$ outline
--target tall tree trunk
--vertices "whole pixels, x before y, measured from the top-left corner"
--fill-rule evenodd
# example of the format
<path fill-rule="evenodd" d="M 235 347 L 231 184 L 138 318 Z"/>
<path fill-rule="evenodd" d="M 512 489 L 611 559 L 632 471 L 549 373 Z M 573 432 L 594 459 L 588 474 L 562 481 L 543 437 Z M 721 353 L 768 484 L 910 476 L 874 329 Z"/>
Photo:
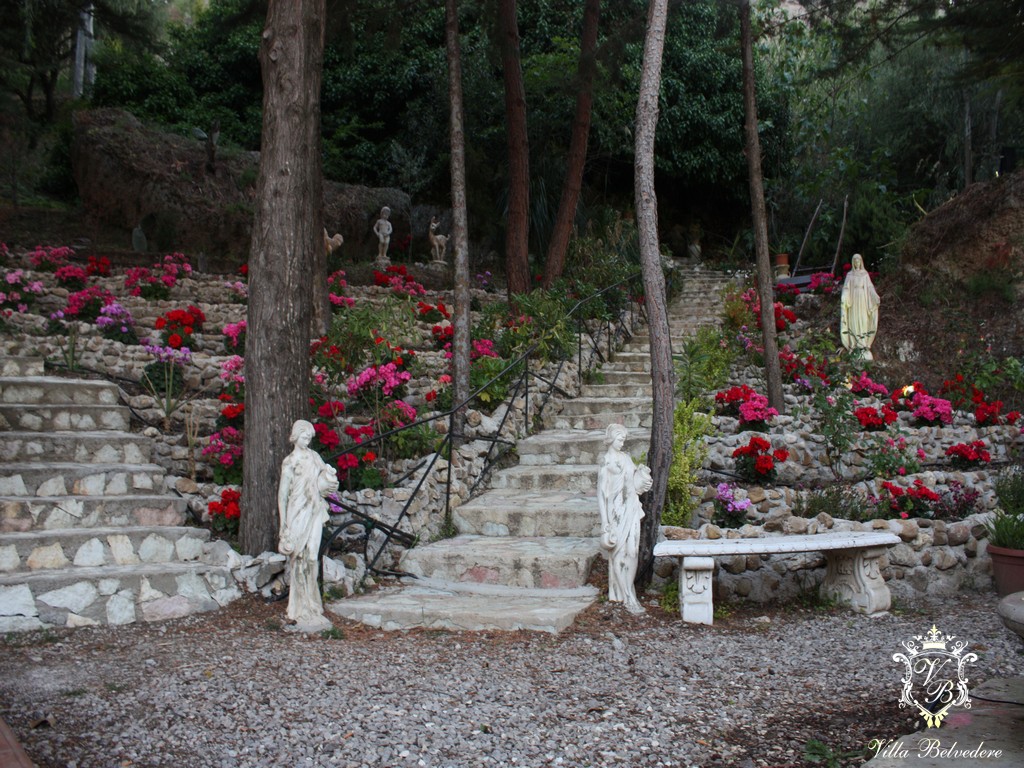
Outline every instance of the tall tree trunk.
<path fill-rule="evenodd" d="M 600 8 L 600 0 L 586 0 L 584 12 L 577 80 L 577 94 L 576 109 L 567 160 L 566 175 L 545 264 L 544 285 L 548 287 L 561 276 L 581 190 L 587 150 L 593 97 L 593 83 L 596 66 L 595 56 Z"/>
<path fill-rule="evenodd" d="M 766 216 L 756 102 L 749 0 L 740 0 L 739 8 L 741 29 L 742 69 L 746 143 L 745 152 L 747 157 L 757 270 L 757 288 L 760 299 L 761 323 L 767 384 L 767 395 L 770 405 L 781 413 L 785 411 L 775 325 L 773 279 L 769 258 Z"/>
<path fill-rule="evenodd" d="M 308 417 L 310 376 L 309 350 L 311 313 L 310 281 L 317 253 L 324 252 L 321 219 L 320 97 L 322 70 L 325 0 L 271 0 L 259 50 L 264 86 L 262 138 L 257 201 L 250 258 L 246 376 L 246 425 L 244 441 L 244 476 L 240 544 L 244 553 L 255 555 L 275 548 L 278 527 L 277 488 L 281 462 L 290 450 L 289 435 L 294 420 Z"/>
<path fill-rule="evenodd" d="M 519 36 L 516 17 L 516 0 L 498 0 L 498 21 L 505 96 L 509 174 L 509 186 L 506 225 L 506 273 L 509 295 L 528 292 L 531 288 L 529 269 L 529 154 L 525 94 L 521 70 Z"/>
<path fill-rule="evenodd" d="M 653 566 L 653 548 L 656 543 L 667 490 L 668 476 L 672 456 L 674 393 L 674 377 L 665 283 L 659 248 L 657 202 L 654 185 L 654 160 L 656 128 L 658 119 L 662 61 L 667 21 L 667 0 L 651 0 L 648 13 L 639 96 L 636 114 L 635 163 L 635 200 L 645 300 L 649 325 L 653 405 L 653 416 L 648 464 L 652 471 L 653 485 L 644 500 L 645 516 L 642 523 L 639 551 L 639 567 L 635 585 L 641 590 L 650 582 Z"/>
<path fill-rule="evenodd" d="M 471 303 L 469 283 L 468 230 L 465 171 L 465 140 L 463 124 L 463 100 L 457 0 L 446 0 L 446 53 L 449 72 L 451 183 L 453 222 L 452 236 L 454 240 L 454 290 L 453 381 L 453 403 L 461 403 L 468 399 L 470 392 L 470 335 Z M 465 407 L 456 412 L 452 437 L 455 446 L 461 441 L 465 417 Z"/>

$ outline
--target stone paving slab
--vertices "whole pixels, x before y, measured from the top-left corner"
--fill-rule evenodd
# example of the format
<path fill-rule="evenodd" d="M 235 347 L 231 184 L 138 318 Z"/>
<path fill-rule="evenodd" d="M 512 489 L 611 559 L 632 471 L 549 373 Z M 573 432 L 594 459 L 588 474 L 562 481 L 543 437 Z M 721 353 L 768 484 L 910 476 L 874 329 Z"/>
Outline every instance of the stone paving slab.
<path fill-rule="evenodd" d="M 968 766 L 984 766 L 988 768 L 1020 768 L 1024 763 L 1024 678 L 991 679 L 971 691 L 971 708 L 960 707 L 950 711 L 940 728 L 922 730 L 879 745 L 875 757 L 864 764 L 866 768 L 964 768 Z"/>
<path fill-rule="evenodd" d="M 150 464 L 152 445 L 151 439 L 139 434 L 112 432 L 114 431 L 62 431 L 47 433 L 28 431 L 9 431 L 3 433 L 3 439 L 0 443 L 0 462 L 18 462 L 39 461 L 120 464 Z"/>
<path fill-rule="evenodd" d="M 542 491 L 531 492 L 523 491 L 506 495 L 499 491 L 489 492 L 453 509 L 453 519 L 460 533 L 493 536 L 545 537 L 549 536 L 596 537 L 601 533 L 596 496 L 564 492 Z"/>
<path fill-rule="evenodd" d="M 557 633 L 571 625 L 577 615 L 591 605 L 598 597 L 598 590 L 590 586 L 571 590 L 506 588 L 494 585 L 467 585 L 429 579 L 407 581 L 403 587 L 385 587 L 369 594 L 327 604 L 326 609 L 337 615 L 389 631 L 413 628 L 422 628 L 470 631 L 500 630 L 505 631 L 527 630 Z"/>
<path fill-rule="evenodd" d="M 162 466 L 154 464 L 88 464 L 52 462 L 44 463 L 19 462 L 0 465 L 0 495 L 42 497 L 73 495 L 95 496 L 102 495 L 127 495 L 135 492 L 150 493 L 162 491 L 166 471 Z"/>
<path fill-rule="evenodd" d="M 47 376 L 20 376 L 18 377 L 0 377 L 0 402 L 12 404 L 43 404 L 110 405 L 119 403 L 119 388 L 114 384 L 106 381 L 92 380 L 78 380 Z"/>
<path fill-rule="evenodd" d="M 0 403 L 0 430 L 24 430 L 40 432 L 48 432 L 68 430 L 80 430 L 84 431 L 107 430 L 129 431 L 130 427 L 130 410 L 125 406 L 111 405 L 74 405 L 70 404 L 48 405 L 33 405 Z"/>
<path fill-rule="evenodd" d="M 0 496 L 0 532 L 78 528 L 98 526 L 163 525 L 181 526 L 186 520 L 187 504 L 186 499 L 165 495 L 134 494 L 115 496 L 92 496 L 70 495 L 45 498 Z"/>
<path fill-rule="evenodd" d="M 516 450 L 522 465 L 590 464 L 596 466 L 608 448 L 605 442 L 605 429 L 585 430 L 552 430 L 544 431 L 518 441 Z M 629 429 L 627 433 L 624 449 L 627 453 L 637 456 L 649 449 L 650 431 L 646 429 Z"/>
<path fill-rule="evenodd" d="M 491 490 L 502 490 L 515 489 L 525 491 L 569 492 L 576 493 L 591 494 L 596 493 L 598 469 L 598 464 L 575 464 L 531 466 L 521 464 L 497 472 L 492 477 L 490 486 Z"/>

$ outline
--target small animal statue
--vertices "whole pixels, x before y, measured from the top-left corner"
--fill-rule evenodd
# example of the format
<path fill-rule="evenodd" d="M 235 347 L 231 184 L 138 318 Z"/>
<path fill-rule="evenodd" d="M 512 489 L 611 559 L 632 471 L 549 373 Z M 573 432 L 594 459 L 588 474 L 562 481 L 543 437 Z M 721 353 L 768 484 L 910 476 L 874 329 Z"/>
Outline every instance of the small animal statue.
<path fill-rule="evenodd" d="M 437 217 L 432 217 L 428 235 L 431 246 L 434 262 L 444 262 L 447 243 L 450 237 L 438 233 L 437 229 L 440 223 Z"/>
<path fill-rule="evenodd" d="M 343 244 L 343 237 L 340 233 L 336 233 L 333 237 L 329 237 L 326 226 L 323 231 L 324 245 L 326 254 L 329 256 Z"/>

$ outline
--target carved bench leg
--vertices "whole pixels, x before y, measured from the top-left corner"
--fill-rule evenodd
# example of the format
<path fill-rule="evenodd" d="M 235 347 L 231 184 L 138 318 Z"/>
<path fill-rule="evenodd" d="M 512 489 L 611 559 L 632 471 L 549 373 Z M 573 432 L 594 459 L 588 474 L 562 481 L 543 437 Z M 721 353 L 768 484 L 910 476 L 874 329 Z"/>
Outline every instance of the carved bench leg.
<path fill-rule="evenodd" d="M 684 622 L 713 625 L 712 578 L 714 566 L 714 559 L 710 557 L 699 557 L 689 556 L 682 559 L 679 577 L 679 591 L 680 611 Z"/>
<path fill-rule="evenodd" d="M 854 611 L 871 615 L 887 611 L 891 604 L 891 593 L 880 573 L 879 559 L 887 550 L 886 546 L 826 551 L 827 571 L 820 591 L 823 596 L 849 605 Z"/>

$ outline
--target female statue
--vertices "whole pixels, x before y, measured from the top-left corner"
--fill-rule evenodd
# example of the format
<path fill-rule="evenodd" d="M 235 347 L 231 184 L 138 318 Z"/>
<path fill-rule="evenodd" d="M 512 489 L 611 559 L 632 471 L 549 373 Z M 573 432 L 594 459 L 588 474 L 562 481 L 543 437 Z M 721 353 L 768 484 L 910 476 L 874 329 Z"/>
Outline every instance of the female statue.
<path fill-rule="evenodd" d="M 637 570 L 641 519 L 645 516 L 638 496 L 652 488 L 651 470 L 645 465 L 636 466 L 629 455 L 622 450 L 627 432 L 623 425 L 613 424 L 607 428 L 605 441 L 609 446 L 601 462 L 598 479 L 598 507 L 601 523 L 601 547 L 606 550 L 609 566 L 609 601 L 623 603 L 628 611 L 635 614 L 645 612 L 635 595 L 634 581 Z"/>
<path fill-rule="evenodd" d="M 841 295 L 841 304 L 840 335 L 843 346 L 852 353 L 859 354 L 865 360 L 873 360 L 870 348 L 877 330 L 880 299 L 864 266 L 863 257 L 856 253 L 852 258 L 852 268 L 845 278 Z"/>
<path fill-rule="evenodd" d="M 308 446 L 314 434 L 313 425 L 306 420 L 298 420 L 293 424 L 290 439 L 295 447 L 282 463 L 278 497 L 278 505 L 280 520 L 278 552 L 289 557 L 290 587 L 287 617 L 301 631 L 319 631 L 332 627 L 331 622 L 324 616 L 317 576 L 317 567 L 323 526 L 329 520 L 328 507 L 324 497 L 337 490 L 339 485 L 336 471 Z"/>

